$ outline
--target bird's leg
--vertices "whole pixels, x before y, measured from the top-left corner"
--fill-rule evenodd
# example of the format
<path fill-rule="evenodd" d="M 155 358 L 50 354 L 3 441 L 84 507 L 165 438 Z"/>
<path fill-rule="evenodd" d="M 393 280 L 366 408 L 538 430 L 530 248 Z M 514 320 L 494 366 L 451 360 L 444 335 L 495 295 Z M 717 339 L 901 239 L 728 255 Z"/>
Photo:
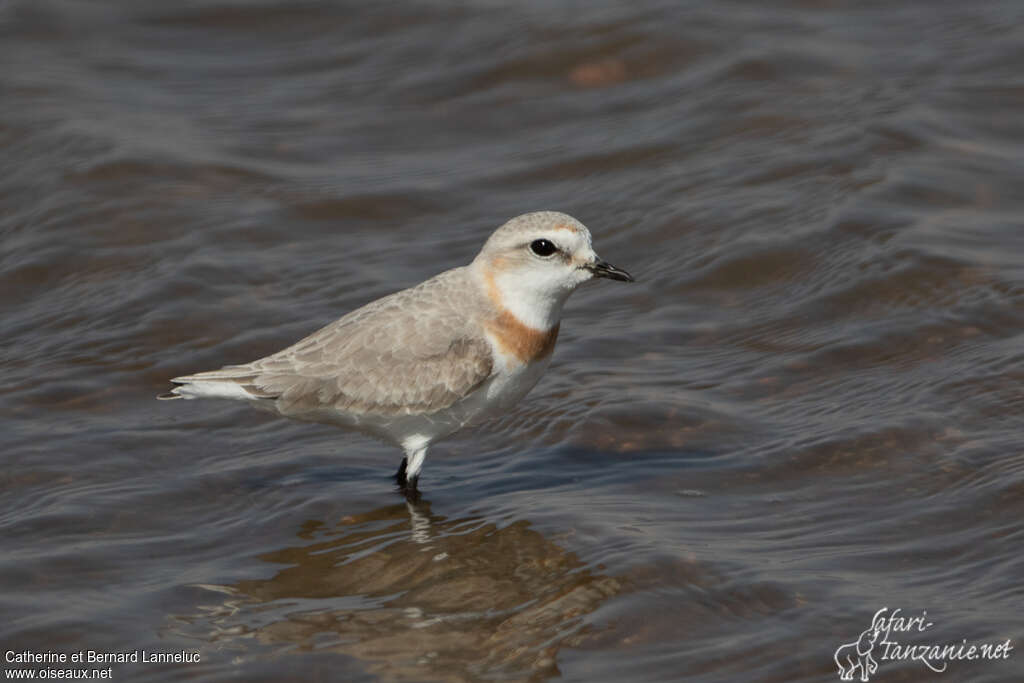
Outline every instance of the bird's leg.
<path fill-rule="evenodd" d="M 407 448 L 406 455 L 401 464 L 395 478 L 399 488 L 409 500 L 415 501 L 419 499 L 418 482 L 419 474 L 424 461 L 427 448 L 425 444 L 419 443 L 416 448 Z"/>
<path fill-rule="evenodd" d="M 418 480 L 418 476 L 408 476 L 408 459 L 404 457 L 398 471 L 395 476 L 396 483 L 400 492 L 404 494 L 407 500 L 414 503 L 418 501 L 420 496 L 417 486 Z"/>
<path fill-rule="evenodd" d="M 407 478 L 406 474 L 407 470 L 408 458 L 404 457 L 398 470 L 395 475 L 396 484 L 401 488 L 405 488 L 407 484 Z"/>

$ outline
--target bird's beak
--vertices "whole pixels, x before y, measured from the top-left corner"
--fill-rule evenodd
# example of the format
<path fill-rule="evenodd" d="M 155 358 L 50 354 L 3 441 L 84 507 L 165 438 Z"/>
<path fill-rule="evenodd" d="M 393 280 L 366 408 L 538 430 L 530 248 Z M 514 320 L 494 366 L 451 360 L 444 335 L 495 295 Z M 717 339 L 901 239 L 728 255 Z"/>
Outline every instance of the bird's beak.
<path fill-rule="evenodd" d="M 594 262 L 587 265 L 586 269 L 593 273 L 594 277 L 603 278 L 627 282 L 635 282 L 634 278 L 627 272 L 608 263 L 597 258 Z"/>

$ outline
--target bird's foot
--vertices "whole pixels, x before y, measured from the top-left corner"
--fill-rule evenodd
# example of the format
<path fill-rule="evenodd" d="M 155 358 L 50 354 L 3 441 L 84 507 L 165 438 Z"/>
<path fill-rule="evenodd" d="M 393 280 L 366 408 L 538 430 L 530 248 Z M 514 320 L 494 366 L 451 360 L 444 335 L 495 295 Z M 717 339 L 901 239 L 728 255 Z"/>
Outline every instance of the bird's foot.
<path fill-rule="evenodd" d="M 418 502 L 420 500 L 421 496 L 417 486 L 417 479 L 415 478 L 409 480 L 405 486 L 398 487 L 409 502 L 414 503 Z"/>

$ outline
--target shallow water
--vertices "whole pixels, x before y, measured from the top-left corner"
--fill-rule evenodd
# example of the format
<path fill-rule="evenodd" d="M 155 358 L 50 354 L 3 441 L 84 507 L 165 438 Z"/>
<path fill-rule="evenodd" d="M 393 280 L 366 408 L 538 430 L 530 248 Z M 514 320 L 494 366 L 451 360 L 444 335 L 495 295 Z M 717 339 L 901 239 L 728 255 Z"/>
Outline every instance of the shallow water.
<path fill-rule="evenodd" d="M 1022 641 L 1024 478 L 1024 4 L 1010 0 L 973 3 L 621 3 L 390 3 L 385 6 L 198 0 L 183 3 L 13 0 L 0 7 L 0 301 L 3 305 L 0 440 L 6 466 L 0 479 L 0 643 L 5 651 L 199 651 L 199 663 L 111 665 L 114 680 L 565 680 L 838 681 L 832 654 L 867 628 L 879 608 L 929 616 L 928 630 L 889 636 L 908 644 Z M 157 403 L 169 377 L 269 354 L 363 303 L 470 260 L 491 230 L 512 215 L 535 209 L 567 210 L 592 228 L 599 254 L 637 275 L 638 284 L 594 283 L 570 299 L 551 370 L 514 413 L 434 446 L 425 465 L 420 504 L 408 505 L 391 487 L 400 452 L 355 434 L 273 418 L 229 402 Z M 997 660 L 952 662 L 942 675 L 915 661 L 880 660 L 877 681 L 1015 681 L 1024 675 L 1024 653 Z"/>

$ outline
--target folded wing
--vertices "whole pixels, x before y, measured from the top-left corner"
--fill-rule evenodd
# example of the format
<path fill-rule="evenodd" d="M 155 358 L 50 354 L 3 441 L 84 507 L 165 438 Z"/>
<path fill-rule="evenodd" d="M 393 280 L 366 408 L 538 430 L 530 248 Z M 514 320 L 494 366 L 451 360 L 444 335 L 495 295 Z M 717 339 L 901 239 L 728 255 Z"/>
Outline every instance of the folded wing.
<path fill-rule="evenodd" d="M 488 379 L 492 372 L 491 348 L 478 329 L 472 326 L 466 310 L 475 302 L 459 300 L 455 271 L 449 271 L 416 287 L 385 297 L 349 314 L 282 351 L 253 362 L 175 378 L 176 387 L 162 398 L 218 397 L 272 402 L 280 413 L 294 417 L 329 409 L 359 415 L 407 415 L 431 413 L 447 408 Z"/>

